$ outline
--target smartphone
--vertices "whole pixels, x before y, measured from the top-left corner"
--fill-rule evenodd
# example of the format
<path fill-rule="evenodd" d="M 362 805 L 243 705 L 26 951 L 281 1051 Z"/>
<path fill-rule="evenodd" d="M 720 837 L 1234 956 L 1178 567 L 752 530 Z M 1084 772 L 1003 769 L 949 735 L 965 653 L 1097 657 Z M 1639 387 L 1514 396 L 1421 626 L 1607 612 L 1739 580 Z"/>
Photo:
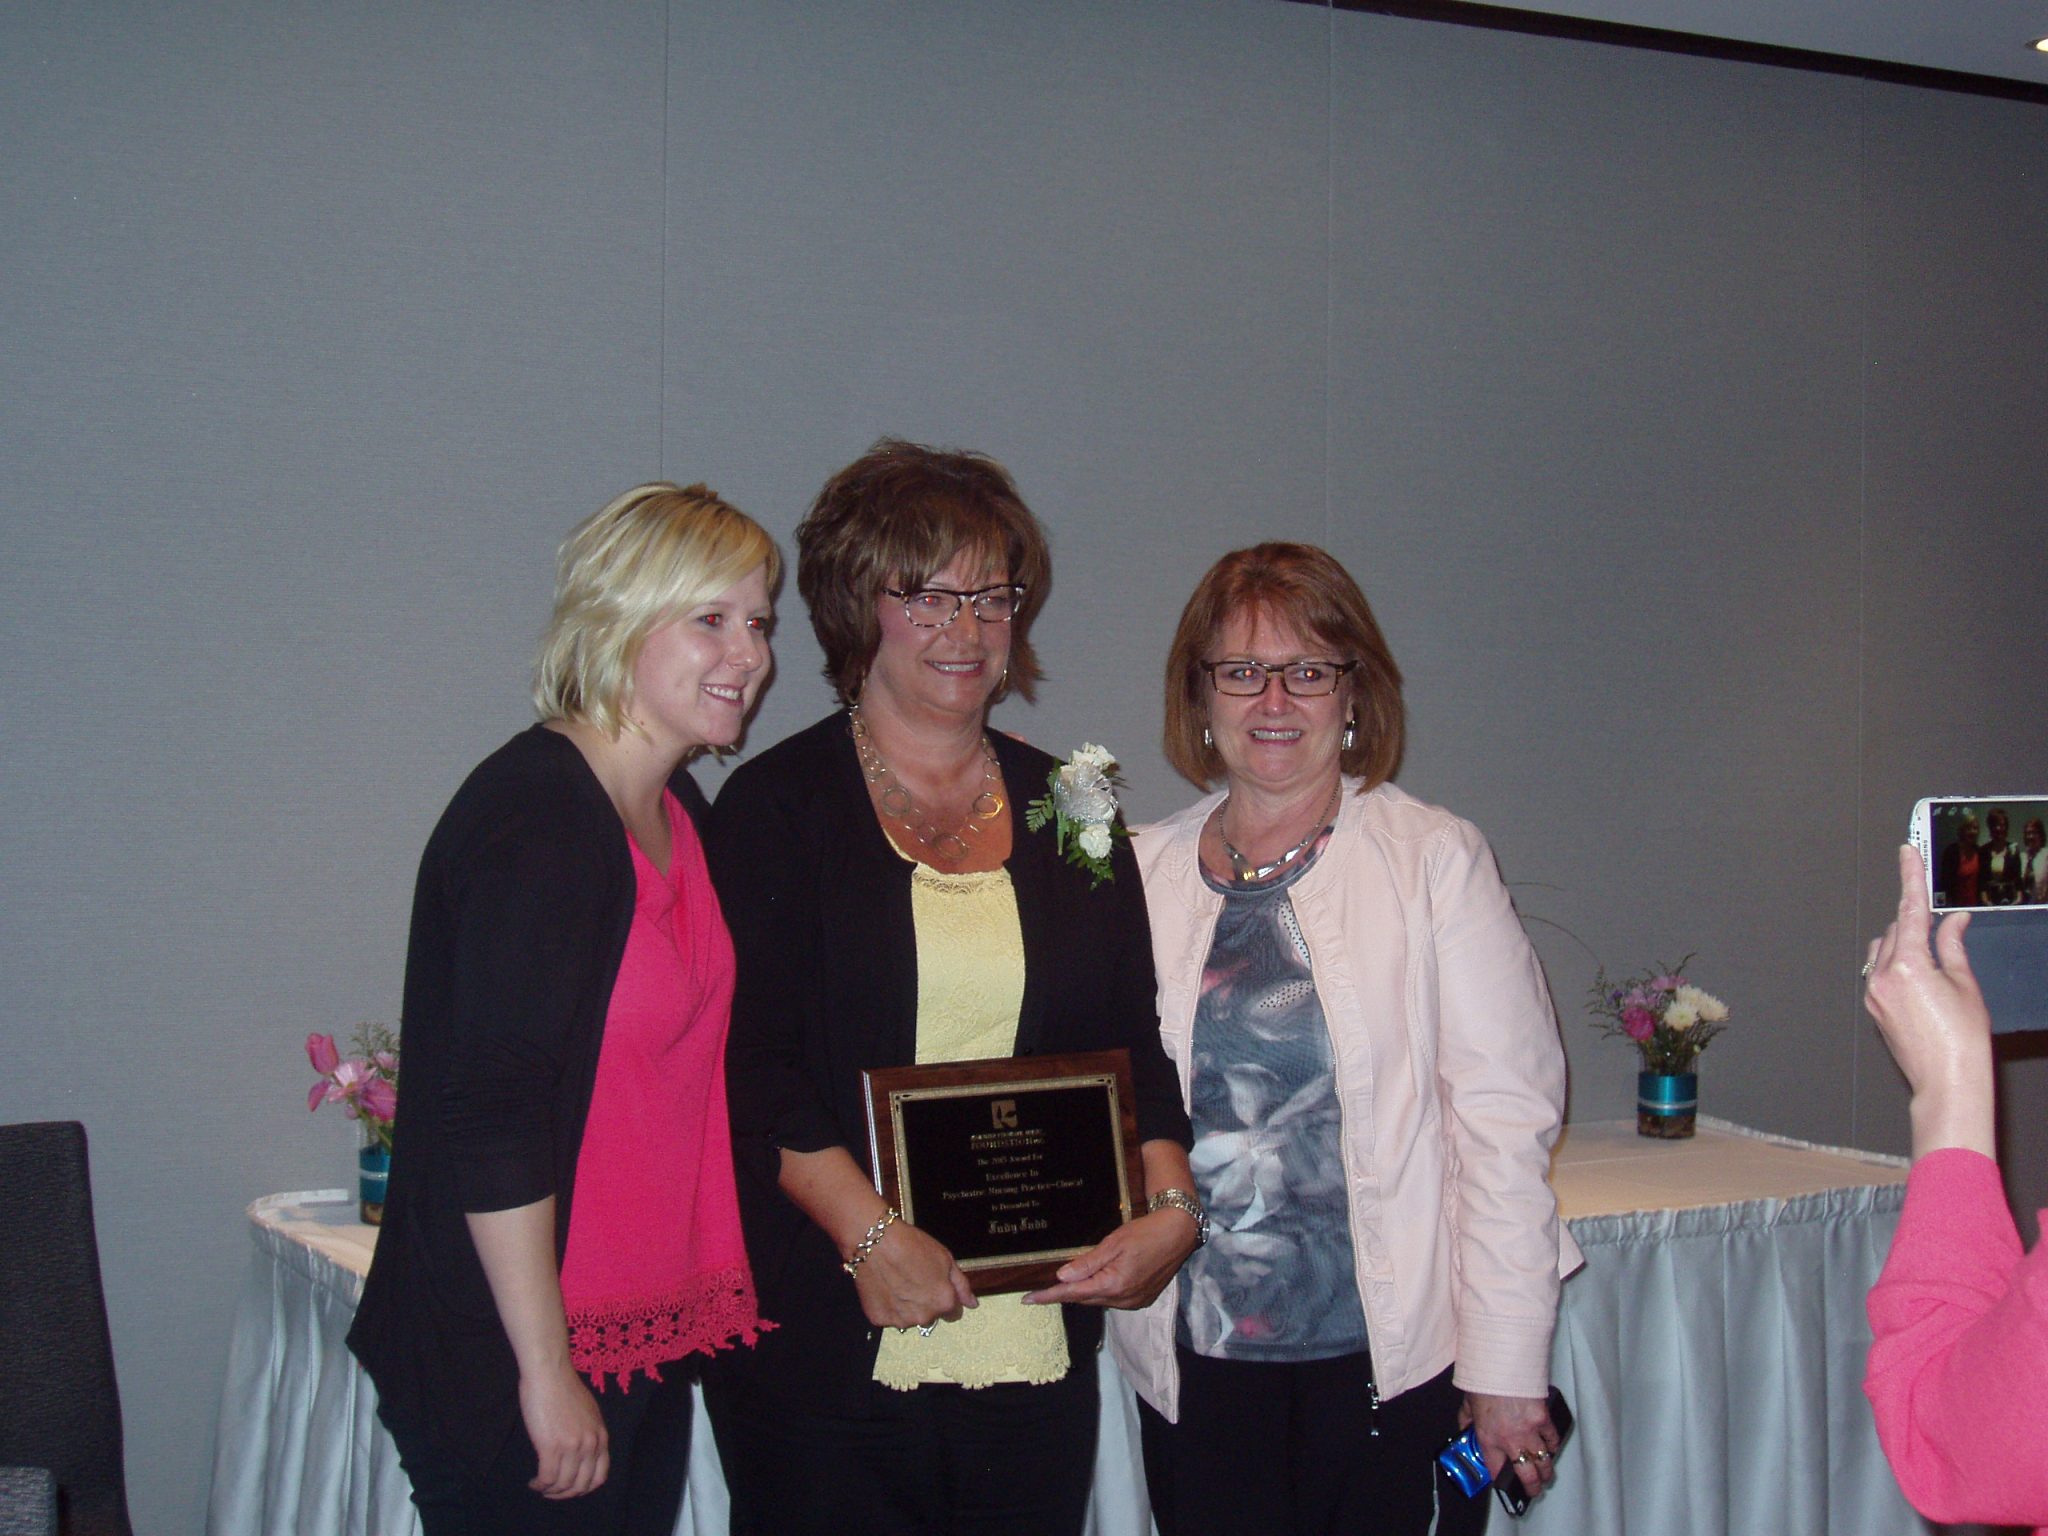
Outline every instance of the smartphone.
<path fill-rule="evenodd" d="M 1913 809 L 1908 839 L 1920 854 L 1926 870 L 1931 903 L 1937 911 L 2048 908 L 2048 795 L 1991 797 L 1945 797 L 1921 799 Z"/>
<path fill-rule="evenodd" d="M 1504 1476 L 1496 1480 L 1487 1469 L 1474 1427 L 1468 1427 L 1439 1453 L 1437 1458 L 1468 1497 L 1476 1497 L 1491 1483 L 1502 1507 L 1513 1517 L 1527 1513 L 1531 1499 L 1518 1476 Z M 1572 1414 L 1560 1389 L 1553 1384 L 1548 1392 L 1547 1411 L 1558 1438 L 1557 1454 L 1561 1454 L 1570 1437 L 1573 1426 Z"/>
<path fill-rule="evenodd" d="M 1907 836 L 1922 858 L 1931 903 L 1939 912 L 1970 911 L 1975 915 L 1964 937 L 1965 950 L 1997 1034 L 2048 1030 L 2048 901 L 2043 900 L 2048 858 L 2044 826 L 2048 826 L 2048 796 L 1929 798 L 1916 803 Z M 2018 851 L 2012 856 L 2001 847 L 2000 835 Z"/>

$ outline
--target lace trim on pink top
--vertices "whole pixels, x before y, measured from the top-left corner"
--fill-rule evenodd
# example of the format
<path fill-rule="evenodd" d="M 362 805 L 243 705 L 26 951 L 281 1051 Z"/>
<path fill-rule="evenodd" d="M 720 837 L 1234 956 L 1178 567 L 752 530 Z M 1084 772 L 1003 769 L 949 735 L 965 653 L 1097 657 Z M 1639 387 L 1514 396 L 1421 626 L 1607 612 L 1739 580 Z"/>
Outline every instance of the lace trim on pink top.
<path fill-rule="evenodd" d="M 659 1365 L 696 1353 L 708 1354 L 740 1342 L 751 1346 L 775 1324 L 759 1317 L 754 1287 L 746 1266 L 699 1275 L 676 1293 L 651 1299 L 618 1302 L 567 1313 L 572 1366 L 603 1391 L 607 1374 L 616 1378 L 622 1390 L 630 1390 L 630 1378 L 638 1372 L 660 1382 Z"/>

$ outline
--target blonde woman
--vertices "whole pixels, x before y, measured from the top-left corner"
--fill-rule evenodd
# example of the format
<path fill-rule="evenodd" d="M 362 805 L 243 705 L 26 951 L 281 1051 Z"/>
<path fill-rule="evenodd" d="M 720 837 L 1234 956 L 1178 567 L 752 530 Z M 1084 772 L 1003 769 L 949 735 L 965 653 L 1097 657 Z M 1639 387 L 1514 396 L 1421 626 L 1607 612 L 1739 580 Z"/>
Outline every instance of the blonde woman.
<path fill-rule="evenodd" d="M 375 1383 L 426 1533 L 670 1532 L 680 1506 L 691 1422 L 690 1359 L 756 1336 L 760 1322 L 738 1222 L 722 1069 L 733 982 L 732 950 L 694 826 L 704 804 L 681 767 L 695 751 L 736 743 L 770 666 L 768 629 L 779 555 L 762 529 L 706 489 L 657 482 L 627 492 L 575 529 L 561 548 L 553 619 L 543 646 L 534 697 L 540 721 L 486 758 L 459 790 L 427 844 L 416 887 L 404 996 L 405 1075 L 384 1226 L 349 1342 Z"/>

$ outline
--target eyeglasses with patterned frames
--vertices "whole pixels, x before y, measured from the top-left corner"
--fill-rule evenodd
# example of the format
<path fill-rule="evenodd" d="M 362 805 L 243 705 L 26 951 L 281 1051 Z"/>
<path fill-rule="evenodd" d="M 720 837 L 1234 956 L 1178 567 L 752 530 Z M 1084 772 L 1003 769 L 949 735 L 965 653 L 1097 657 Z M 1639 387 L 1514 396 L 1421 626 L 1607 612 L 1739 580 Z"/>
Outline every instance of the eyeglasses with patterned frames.
<path fill-rule="evenodd" d="M 883 588 L 884 593 L 903 602 L 906 619 L 915 627 L 944 628 L 957 618 L 964 604 L 971 604 L 976 619 L 985 623 L 1008 623 L 1021 609 L 1027 590 L 1023 584 L 1005 583 L 970 591 L 927 586 L 913 590 Z"/>
<path fill-rule="evenodd" d="M 1216 693 L 1236 697 L 1254 697 L 1264 694 L 1271 678 L 1277 676 L 1287 694 L 1297 697 L 1321 697 L 1333 693 L 1342 678 L 1357 666 L 1356 662 L 1305 660 L 1289 663 L 1268 663 L 1239 659 L 1215 662 L 1205 661 L 1198 663 L 1208 674 Z"/>

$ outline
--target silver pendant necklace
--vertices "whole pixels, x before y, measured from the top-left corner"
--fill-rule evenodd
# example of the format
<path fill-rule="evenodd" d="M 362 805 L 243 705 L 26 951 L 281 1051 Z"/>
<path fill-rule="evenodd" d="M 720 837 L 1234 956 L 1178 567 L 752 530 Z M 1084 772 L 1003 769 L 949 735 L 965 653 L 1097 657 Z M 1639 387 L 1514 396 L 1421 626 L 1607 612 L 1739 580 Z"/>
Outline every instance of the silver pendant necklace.
<path fill-rule="evenodd" d="M 953 829 L 942 828 L 879 756 L 856 702 L 849 706 L 850 727 L 866 782 L 872 787 L 881 811 L 900 826 L 937 862 L 953 866 L 965 861 L 972 849 L 966 837 L 978 835 L 983 825 L 999 818 L 1006 807 L 998 760 L 985 733 L 981 739 L 984 772 L 983 787 L 970 804 L 966 820 Z"/>
<path fill-rule="evenodd" d="M 1241 886 L 1265 880 L 1294 862 L 1332 825 L 1341 794 L 1342 781 L 1341 774 L 1328 800 L 1304 837 L 1272 861 L 1255 867 L 1229 840 L 1223 829 L 1223 821 L 1228 808 L 1228 799 L 1219 807 L 1217 825 L 1224 852 L 1231 862 L 1234 881 Z"/>

